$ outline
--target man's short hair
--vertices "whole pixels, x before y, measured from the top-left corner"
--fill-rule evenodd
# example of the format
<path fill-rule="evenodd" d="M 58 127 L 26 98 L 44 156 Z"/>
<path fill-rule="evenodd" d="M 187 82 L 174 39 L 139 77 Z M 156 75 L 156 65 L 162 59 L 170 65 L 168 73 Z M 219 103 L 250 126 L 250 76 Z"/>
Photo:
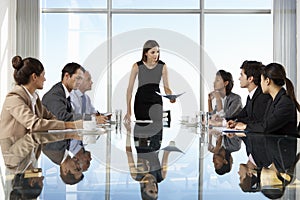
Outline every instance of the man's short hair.
<path fill-rule="evenodd" d="M 255 85 L 260 85 L 261 79 L 261 70 L 264 66 L 261 62 L 255 61 L 246 61 L 248 60 L 244 61 L 240 68 L 241 69 L 243 69 L 245 74 L 246 74 L 247 78 L 252 76 L 253 77 L 253 81 Z"/>
<path fill-rule="evenodd" d="M 60 168 L 60 176 L 64 183 L 66 184 L 73 185 L 81 181 L 84 177 L 83 173 L 79 179 L 77 179 L 75 178 L 74 173 L 73 175 L 70 171 L 66 172 L 68 173 L 64 175 L 63 170 L 62 172 L 62 168 Z"/>
<path fill-rule="evenodd" d="M 72 62 L 67 64 L 66 64 L 62 70 L 62 75 L 61 80 L 63 80 L 64 76 L 67 73 L 71 75 L 69 76 L 71 76 L 76 73 L 77 70 L 80 69 L 83 71 L 84 71 L 84 68 L 80 65 L 78 63 Z"/>

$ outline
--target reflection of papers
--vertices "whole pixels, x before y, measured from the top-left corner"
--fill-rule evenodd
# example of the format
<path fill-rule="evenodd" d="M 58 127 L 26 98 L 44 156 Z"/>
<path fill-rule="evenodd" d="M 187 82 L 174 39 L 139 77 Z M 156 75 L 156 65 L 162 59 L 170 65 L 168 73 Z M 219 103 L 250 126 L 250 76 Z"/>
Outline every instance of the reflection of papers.
<path fill-rule="evenodd" d="M 80 135 L 86 135 L 84 134 L 91 135 L 98 135 L 106 132 L 106 130 L 102 128 L 97 128 L 93 130 L 76 129 L 72 129 L 56 130 L 48 130 L 49 133 L 67 133 L 71 132 L 78 133 Z"/>
<path fill-rule="evenodd" d="M 103 128 L 97 128 L 94 130 L 86 130 L 82 129 L 80 133 L 79 131 L 79 135 L 98 135 L 106 133 L 106 130 Z"/>
<path fill-rule="evenodd" d="M 233 134 L 239 137 L 245 137 L 247 132 L 249 131 L 242 130 L 230 129 L 231 128 L 221 127 L 211 127 L 213 128 L 209 130 L 216 131 L 222 133 L 222 135 Z"/>
<path fill-rule="evenodd" d="M 174 100 L 178 97 L 185 93 L 185 92 L 175 95 L 176 94 L 166 95 L 162 94 L 158 92 L 156 92 L 157 94 L 163 97 L 167 98 L 171 100 Z"/>
<path fill-rule="evenodd" d="M 153 120 L 136 120 L 133 122 L 138 123 L 153 123 Z"/>
<path fill-rule="evenodd" d="M 170 151 L 174 151 L 182 153 L 184 153 L 184 152 L 180 150 L 180 149 L 175 146 L 168 146 L 160 150 Z"/>
<path fill-rule="evenodd" d="M 81 129 L 64 129 L 62 130 L 48 130 L 49 133 L 62 133 L 75 132 L 83 130 Z"/>
<path fill-rule="evenodd" d="M 224 133 L 245 133 L 248 131 L 243 130 L 239 130 L 233 129 L 223 128 L 222 131 Z"/>

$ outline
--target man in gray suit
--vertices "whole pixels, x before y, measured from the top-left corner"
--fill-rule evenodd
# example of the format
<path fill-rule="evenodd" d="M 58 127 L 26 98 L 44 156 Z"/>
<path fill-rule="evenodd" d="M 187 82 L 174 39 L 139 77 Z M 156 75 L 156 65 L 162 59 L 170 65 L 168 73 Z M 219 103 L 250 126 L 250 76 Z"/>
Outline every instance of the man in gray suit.
<path fill-rule="evenodd" d="M 43 97 L 42 101 L 46 108 L 56 116 L 59 120 L 68 121 L 73 121 L 77 119 L 81 119 L 81 115 L 76 116 L 72 110 L 70 99 L 70 92 L 74 89 L 78 89 L 78 88 L 82 82 L 84 73 L 81 65 L 72 62 L 65 65 L 62 71 L 61 81 L 53 86 Z M 61 177 L 64 182 L 68 184 L 74 184 L 82 180 L 83 176 L 78 159 L 74 155 L 72 158 L 69 154 L 70 144 L 73 143 L 72 140 L 64 140 L 58 142 L 50 143 L 43 146 L 43 153 L 49 157 L 56 164 L 60 165 L 61 170 Z"/>
<path fill-rule="evenodd" d="M 70 92 L 74 89 L 78 89 L 83 80 L 84 74 L 82 67 L 79 64 L 75 63 L 69 63 L 63 68 L 62 73 L 61 82 L 59 82 L 52 87 L 43 97 L 42 101 L 46 108 L 60 120 L 67 121 L 71 121 L 76 120 L 73 118 L 77 118 L 72 111 L 72 109 L 70 101 Z"/>

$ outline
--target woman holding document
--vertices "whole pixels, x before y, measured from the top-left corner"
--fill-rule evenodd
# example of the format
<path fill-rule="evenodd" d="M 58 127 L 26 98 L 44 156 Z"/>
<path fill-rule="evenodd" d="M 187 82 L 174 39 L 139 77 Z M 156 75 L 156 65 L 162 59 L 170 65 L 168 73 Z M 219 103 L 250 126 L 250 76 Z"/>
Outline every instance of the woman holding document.
<path fill-rule="evenodd" d="M 152 40 L 147 40 L 143 47 L 142 60 L 135 63 L 132 68 L 130 76 L 129 83 L 127 91 L 127 112 L 124 118 L 125 122 L 131 122 L 131 105 L 132 93 L 135 80 L 138 74 L 138 89 L 135 96 L 134 107 L 134 112 L 136 120 L 145 120 L 162 121 L 162 97 L 156 93 L 160 93 L 159 84 L 162 77 L 165 93 L 168 94 L 173 94 L 169 87 L 168 78 L 168 73 L 166 64 L 159 59 L 160 52 L 159 45 L 156 41 Z M 171 98 L 169 102 L 173 103 L 177 100 Z"/>

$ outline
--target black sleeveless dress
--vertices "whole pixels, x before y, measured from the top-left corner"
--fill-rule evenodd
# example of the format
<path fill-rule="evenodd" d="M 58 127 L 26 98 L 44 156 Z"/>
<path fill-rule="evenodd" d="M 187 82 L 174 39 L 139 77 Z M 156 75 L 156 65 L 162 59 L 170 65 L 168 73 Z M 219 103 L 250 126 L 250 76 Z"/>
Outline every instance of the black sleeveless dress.
<path fill-rule="evenodd" d="M 135 116 L 137 120 L 145 120 L 162 121 L 162 100 L 161 96 L 156 93 L 156 91 L 160 93 L 159 84 L 161 80 L 163 67 L 165 63 L 159 60 L 156 66 L 152 69 L 147 68 L 142 61 L 137 62 L 138 68 L 139 69 L 138 76 L 138 89 L 135 96 L 134 109 Z"/>

